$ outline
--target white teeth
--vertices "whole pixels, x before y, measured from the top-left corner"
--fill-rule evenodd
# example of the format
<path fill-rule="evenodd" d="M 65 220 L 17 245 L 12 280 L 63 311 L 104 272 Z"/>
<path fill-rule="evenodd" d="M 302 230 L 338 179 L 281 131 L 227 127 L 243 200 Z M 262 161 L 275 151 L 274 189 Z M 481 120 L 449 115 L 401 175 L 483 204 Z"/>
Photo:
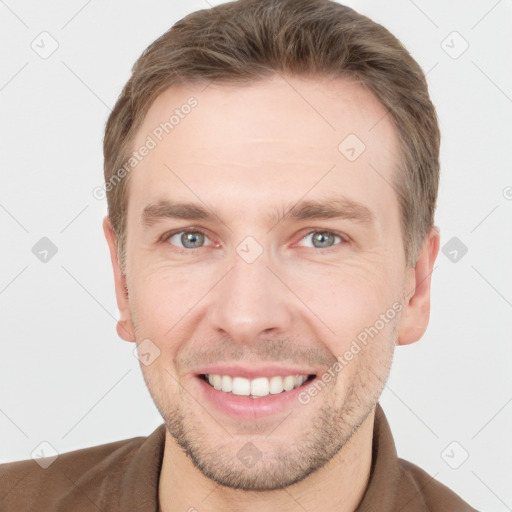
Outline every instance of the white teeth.
<path fill-rule="evenodd" d="M 295 382 L 295 377 L 292 375 L 288 375 L 290 376 L 286 376 L 283 381 L 283 387 L 285 391 L 289 391 L 292 389 L 293 389 Z"/>
<path fill-rule="evenodd" d="M 249 396 L 251 393 L 251 380 L 241 377 L 234 377 L 232 381 L 232 394 L 238 395 Z"/>
<path fill-rule="evenodd" d="M 217 375 L 213 375 L 213 385 L 215 389 L 220 390 L 221 390 L 221 376 Z"/>
<path fill-rule="evenodd" d="M 259 377 L 251 380 L 243 377 L 233 377 L 226 375 L 219 375 L 213 374 L 206 376 L 209 383 L 217 390 L 241 396 L 250 396 L 254 398 L 260 397 L 264 397 L 270 394 L 278 394 L 284 391 L 289 391 L 302 385 L 307 379 L 307 375 L 300 375 L 274 376 L 269 379 L 265 377 Z"/>
<path fill-rule="evenodd" d="M 294 387 L 298 387 L 303 384 L 306 379 L 305 376 L 295 376 L 294 383 Z"/>
<path fill-rule="evenodd" d="M 229 376 L 222 376 L 221 381 L 221 387 L 222 391 L 227 392 L 231 392 L 232 390 L 232 378 Z"/>
<path fill-rule="evenodd" d="M 282 392 L 283 390 L 283 381 L 282 377 L 278 376 L 275 376 L 270 379 L 270 386 L 269 384 L 271 394 L 277 394 Z"/>
<path fill-rule="evenodd" d="M 262 377 L 261 378 L 257 378 L 251 381 L 251 395 L 256 396 L 267 396 L 269 393 L 269 382 L 268 378 Z"/>

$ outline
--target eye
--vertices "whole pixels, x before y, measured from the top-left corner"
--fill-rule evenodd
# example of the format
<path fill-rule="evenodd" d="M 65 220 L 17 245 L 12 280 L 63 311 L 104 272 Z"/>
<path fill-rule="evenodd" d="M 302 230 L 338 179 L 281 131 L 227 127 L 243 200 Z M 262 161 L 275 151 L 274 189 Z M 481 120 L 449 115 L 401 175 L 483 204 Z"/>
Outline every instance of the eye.
<path fill-rule="evenodd" d="M 211 241 L 203 231 L 196 229 L 194 230 L 184 230 L 167 234 L 163 237 L 165 241 L 181 249 L 198 249 L 204 247 L 207 241 Z M 304 236 L 299 244 L 305 243 L 304 246 L 318 249 L 324 249 L 324 252 L 328 252 L 328 250 L 345 241 L 341 236 L 334 232 L 317 230 L 318 231 L 312 231 Z"/>
<path fill-rule="evenodd" d="M 306 235 L 302 238 L 301 242 L 311 240 L 311 245 L 306 245 L 306 247 L 311 247 L 319 249 L 329 249 L 338 244 L 335 241 L 342 242 L 344 241 L 342 237 L 333 232 L 329 231 L 312 231 Z"/>
<path fill-rule="evenodd" d="M 166 237 L 166 241 L 182 249 L 195 249 L 200 248 L 204 246 L 206 240 L 209 240 L 205 233 L 199 230 L 190 230 L 188 231 L 182 231 L 170 234 Z"/>

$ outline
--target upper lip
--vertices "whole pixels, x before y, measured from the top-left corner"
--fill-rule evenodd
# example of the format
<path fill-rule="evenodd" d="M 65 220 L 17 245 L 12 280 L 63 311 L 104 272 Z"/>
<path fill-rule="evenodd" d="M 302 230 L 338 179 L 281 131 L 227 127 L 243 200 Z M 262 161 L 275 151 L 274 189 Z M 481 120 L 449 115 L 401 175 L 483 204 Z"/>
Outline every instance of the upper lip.
<path fill-rule="evenodd" d="M 197 375 L 201 375 L 205 374 L 210 375 L 225 375 L 235 377 L 243 377 L 251 380 L 260 377 L 265 377 L 270 378 L 274 376 L 301 375 L 309 376 L 310 375 L 317 374 L 316 370 L 295 367 L 275 366 L 247 366 L 219 364 L 220 365 L 210 365 L 197 369 L 194 373 Z"/>

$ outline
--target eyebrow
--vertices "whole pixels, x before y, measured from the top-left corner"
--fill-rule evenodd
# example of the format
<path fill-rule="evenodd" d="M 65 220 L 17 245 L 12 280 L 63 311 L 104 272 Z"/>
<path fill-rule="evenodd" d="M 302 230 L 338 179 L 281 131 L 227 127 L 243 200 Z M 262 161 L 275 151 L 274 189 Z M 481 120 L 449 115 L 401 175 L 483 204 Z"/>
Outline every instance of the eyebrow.
<path fill-rule="evenodd" d="M 336 197 L 323 200 L 305 200 L 287 205 L 281 212 L 276 211 L 269 214 L 269 219 L 274 226 L 283 221 L 289 220 L 330 219 L 346 219 L 365 224 L 372 224 L 375 220 L 375 215 L 368 207 L 356 201 L 341 197 Z M 181 202 L 165 200 L 160 200 L 145 207 L 141 215 L 141 222 L 145 228 L 149 228 L 160 221 L 168 219 L 200 220 L 212 222 L 221 220 L 215 213 L 199 204 L 188 202 Z"/>

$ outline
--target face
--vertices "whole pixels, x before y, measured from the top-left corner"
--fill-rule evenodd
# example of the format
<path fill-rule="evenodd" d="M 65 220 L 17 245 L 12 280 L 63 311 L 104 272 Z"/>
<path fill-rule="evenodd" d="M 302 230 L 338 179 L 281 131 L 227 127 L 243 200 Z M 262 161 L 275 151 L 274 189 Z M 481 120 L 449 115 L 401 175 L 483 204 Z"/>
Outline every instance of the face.
<path fill-rule="evenodd" d="M 126 276 L 121 274 L 116 262 L 115 244 L 107 221 L 105 227 L 111 248 L 121 318 L 119 332 L 126 340 L 138 342 L 147 359 L 141 365 L 148 388 L 172 436 L 204 475 L 228 487 L 266 491 L 297 483 L 335 457 L 374 408 L 386 380 L 397 340 L 409 342 L 424 331 L 426 305 L 413 305 L 417 270 L 406 268 L 397 195 L 392 185 L 399 150 L 395 132 L 383 107 L 367 90 L 347 80 L 274 78 L 249 86 L 227 85 L 187 85 L 171 87 L 154 101 L 137 135 L 133 149 L 154 145 L 129 175 Z M 176 115 L 168 134 L 161 127 L 178 108 Z"/>

